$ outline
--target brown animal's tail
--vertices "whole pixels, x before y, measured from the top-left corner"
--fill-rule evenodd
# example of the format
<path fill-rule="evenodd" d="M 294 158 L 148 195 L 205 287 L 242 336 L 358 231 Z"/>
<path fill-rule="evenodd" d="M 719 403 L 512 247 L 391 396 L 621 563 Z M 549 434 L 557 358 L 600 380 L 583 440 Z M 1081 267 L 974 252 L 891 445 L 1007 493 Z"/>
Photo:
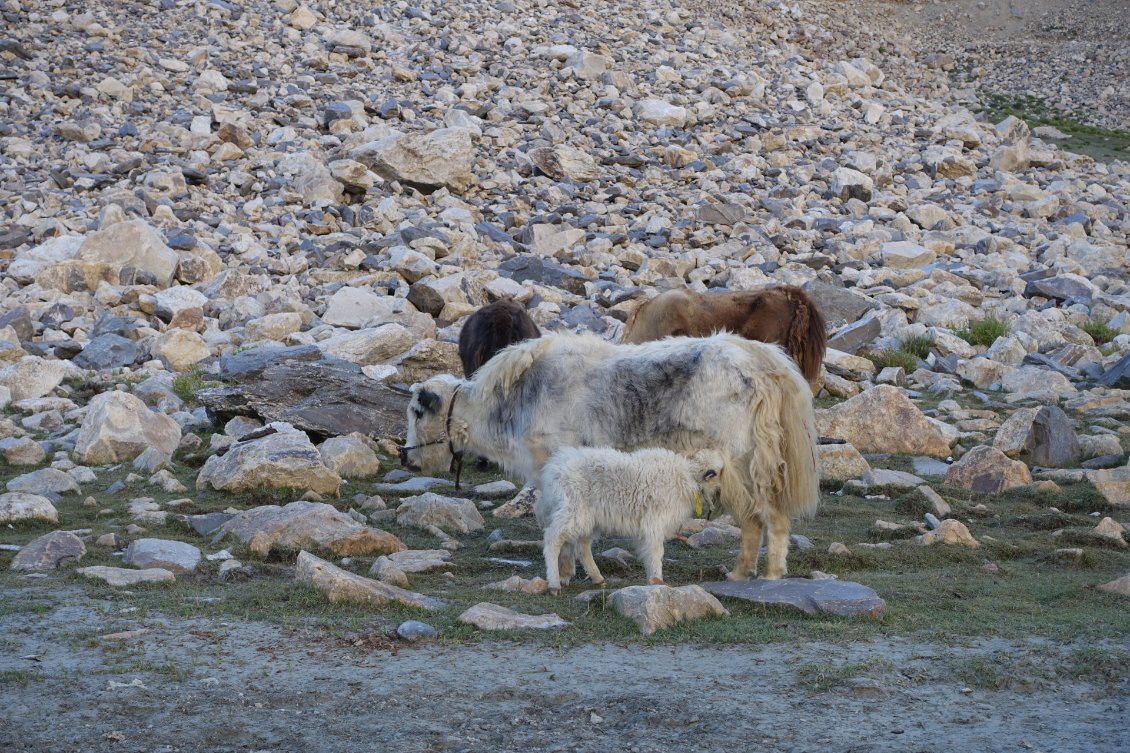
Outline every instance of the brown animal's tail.
<path fill-rule="evenodd" d="M 792 305 L 793 315 L 786 334 L 785 349 L 800 367 L 803 376 L 811 383 L 818 377 L 825 355 L 827 337 L 825 319 L 809 295 L 800 288 L 790 286 L 780 288 Z"/>

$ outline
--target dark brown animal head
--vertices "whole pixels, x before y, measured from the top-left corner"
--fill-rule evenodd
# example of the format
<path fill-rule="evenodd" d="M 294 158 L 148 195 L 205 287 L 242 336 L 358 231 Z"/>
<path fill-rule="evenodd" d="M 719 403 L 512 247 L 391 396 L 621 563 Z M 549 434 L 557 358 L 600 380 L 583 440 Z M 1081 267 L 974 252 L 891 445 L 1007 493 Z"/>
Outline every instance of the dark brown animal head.
<path fill-rule="evenodd" d="M 461 330 L 458 349 L 465 377 L 469 378 L 485 363 L 499 351 L 513 344 L 526 340 L 540 337 L 540 331 L 523 306 L 511 298 L 504 298 L 477 311 L 470 317 Z"/>

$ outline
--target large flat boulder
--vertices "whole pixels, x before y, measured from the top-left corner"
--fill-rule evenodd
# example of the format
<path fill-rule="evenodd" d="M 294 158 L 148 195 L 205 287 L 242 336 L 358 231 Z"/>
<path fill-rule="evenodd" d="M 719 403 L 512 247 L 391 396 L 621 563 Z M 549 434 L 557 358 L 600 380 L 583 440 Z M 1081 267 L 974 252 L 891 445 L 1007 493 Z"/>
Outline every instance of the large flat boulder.
<path fill-rule="evenodd" d="M 152 538 L 143 538 L 132 541 L 124 553 L 123 562 L 144 569 L 156 567 L 166 569 L 176 574 L 185 574 L 194 572 L 201 558 L 201 551 L 196 547 L 186 542 Z"/>
<path fill-rule="evenodd" d="M 402 438 L 406 430 L 406 413 L 408 397 L 364 375 L 361 366 L 336 359 L 325 359 L 317 347 L 298 346 L 293 348 L 257 349 L 221 359 L 221 378 L 229 384 L 199 391 L 197 396 L 217 421 L 225 421 L 236 416 L 256 416 L 265 422 L 286 422 L 301 430 L 325 436 L 337 436 L 358 432 L 365 435 Z"/>
<path fill-rule="evenodd" d="M 284 506 L 268 505 L 245 510 L 220 526 L 212 542 L 217 543 L 229 534 L 233 535 L 260 557 L 264 557 L 274 548 L 293 550 L 319 548 L 340 556 L 350 556 L 393 553 L 407 549 L 397 537 L 382 530 L 363 525 L 347 515 L 324 503 L 296 501 Z"/>
<path fill-rule="evenodd" d="M 91 566 L 89 567 L 79 568 L 76 572 L 83 576 L 104 581 L 108 585 L 115 587 L 130 587 L 142 584 L 171 582 L 175 582 L 175 575 L 171 571 L 161 568 L 153 568 L 138 570 L 105 566 Z"/>
<path fill-rule="evenodd" d="M 475 153 L 470 130 L 462 128 L 443 128 L 424 134 L 395 134 L 363 147 L 353 156 L 383 178 L 426 188 L 446 186 L 456 192 L 464 191 L 471 184 Z"/>
<path fill-rule="evenodd" d="M 789 578 L 777 580 L 755 580 L 714 582 L 701 584 L 703 588 L 714 595 L 741 599 L 762 605 L 791 607 L 811 615 L 822 614 L 837 616 L 854 616 L 863 615 L 875 618 L 881 617 L 887 607 L 885 601 L 872 589 L 857 583 L 830 579 L 818 580 Z"/>
<path fill-rule="evenodd" d="M 166 287 L 172 283 L 180 258 L 165 242 L 159 231 L 143 220 L 133 220 L 114 224 L 87 235 L 76 255 L 76 261 L 88 263 L 106 271 L 111 282 L 118 283 L 123 270 L 131 268 L 141 271 L 151 278 L 153 283 L 160 287 Z"/>
<path fill-rule="evenodd" d="M 68 375 L 78 370 L 68 362 L 45 359 L 37 356 L 27 356 L 12 364 L 0 369 L 0 385 L 10 389 L 12 401 L 30 400 L 46 396 L 59 386 Z"/>
<path fill-rule="evenodd" d="M 296 566 L 296 582 L 308 584 L 326 594 L 329 600 L 334 603 L 341 602 L 380 606 L 395 604 L 429 610 L 441 609 L 444 605 L 441 600 L 406 590 L 390 584 L 372 580 L 344 570 L 303 550 L 299 554 Z"/>

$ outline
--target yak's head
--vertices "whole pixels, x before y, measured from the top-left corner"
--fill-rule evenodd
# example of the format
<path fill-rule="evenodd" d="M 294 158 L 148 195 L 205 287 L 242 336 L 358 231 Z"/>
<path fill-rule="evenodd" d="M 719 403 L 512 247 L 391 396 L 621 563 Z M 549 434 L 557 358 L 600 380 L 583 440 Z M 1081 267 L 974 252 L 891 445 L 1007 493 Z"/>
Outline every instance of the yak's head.
<path fill-rule="evenodd" d="M 407 445 L 400 450 L 400 460 L 402 465 L 411 470 L 435 473 L 446 471 L 450 467 L 452 460 L 451 443 L 448 434 L 448 419 L 450 402 L 457 386 L 462 382 L 452 375 L 440 375 L 411 386 L 412 397 L 407 410 Z M 461 448 L 464 442 L 460 441 L 455 444 Z"/>

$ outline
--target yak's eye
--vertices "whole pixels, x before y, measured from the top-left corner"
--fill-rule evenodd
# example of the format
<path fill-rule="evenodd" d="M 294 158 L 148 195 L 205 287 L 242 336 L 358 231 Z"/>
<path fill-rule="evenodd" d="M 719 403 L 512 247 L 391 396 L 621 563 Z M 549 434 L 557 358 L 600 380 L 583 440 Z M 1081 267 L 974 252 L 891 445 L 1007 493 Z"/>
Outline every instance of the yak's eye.
<path fill-rule="evenodd" d="M 419 407 L 413 407 L 412 411 L 416 419 L 423 419 L 424 413 Z"/>

